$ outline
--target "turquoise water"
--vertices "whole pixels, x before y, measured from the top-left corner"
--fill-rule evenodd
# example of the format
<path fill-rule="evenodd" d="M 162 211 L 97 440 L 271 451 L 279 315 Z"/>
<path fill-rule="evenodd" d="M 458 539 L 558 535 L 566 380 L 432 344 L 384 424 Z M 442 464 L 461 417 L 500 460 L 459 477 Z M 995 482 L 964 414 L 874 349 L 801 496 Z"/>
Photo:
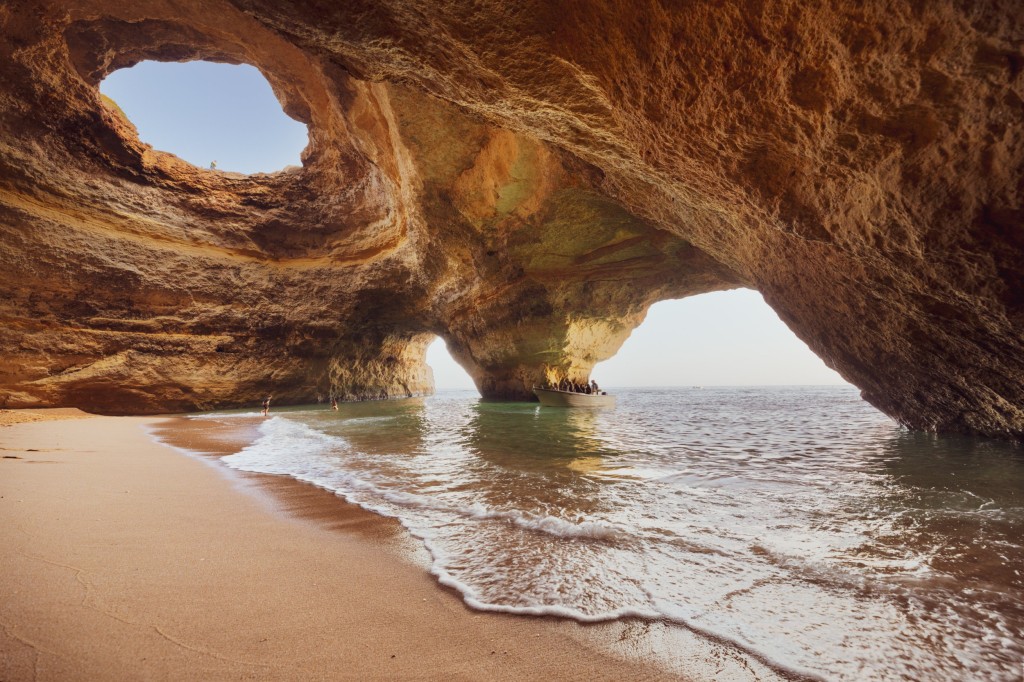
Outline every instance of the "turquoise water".
<path fill-rule="evenodd" d="M 473 392 L 443 393 L 425 400 L 343 404 L 337 413 L 318 407 L 276 410 L 260 424 L 258 440 L 223 461 L 246 471 L 288 475 L 333 490 L 350 502 L 400 520 L 429 550 L 439 581 L 458 590 L 473 608 L 528 614 L 552 614 L 587 621 L 634 617 L 664 620 L 728 641 L 785 671 L 836 680 L 1020 680 L 1024 656 L 1024 453 L 1018 446 L 988 441 L 909 433 L 859 399 L 856 390 L 845 387 L 622 390 L 615 410 L 573 410 L 481 401 Z M 238 415 L 203 415 L 229 421 Z"/>

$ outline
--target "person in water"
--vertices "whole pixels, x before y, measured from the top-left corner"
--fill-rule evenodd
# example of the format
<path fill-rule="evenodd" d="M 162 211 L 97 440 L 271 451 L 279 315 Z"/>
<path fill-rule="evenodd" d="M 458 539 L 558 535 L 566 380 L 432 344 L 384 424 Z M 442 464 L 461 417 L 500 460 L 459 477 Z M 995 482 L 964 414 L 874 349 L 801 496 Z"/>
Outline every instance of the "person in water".
<path fill-rule="evenodd" d="M 331 409 L 335 411 L 336 411 L 340 408 L 338 408 L 338 403 L 336 398 L 331 398 Z"/>
<path fill-rule="evenodd" d="M 269 412 L 271 399 L 272 399 L 272 395 L 267 395 L 262 404 L 262 415 L 267 416 Z"/>

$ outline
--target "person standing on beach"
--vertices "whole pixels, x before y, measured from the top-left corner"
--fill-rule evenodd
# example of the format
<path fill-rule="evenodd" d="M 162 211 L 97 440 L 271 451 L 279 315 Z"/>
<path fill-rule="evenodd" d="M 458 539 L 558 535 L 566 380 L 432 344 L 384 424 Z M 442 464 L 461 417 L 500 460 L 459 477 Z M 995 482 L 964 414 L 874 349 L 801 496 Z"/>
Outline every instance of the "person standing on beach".
<path fill-rule="evenodd" d="M 272 400 L 272 395 L 267 395 L 262 404 L 262 415 L 267 416 L 269 412 L 270 404 L 271 398 Z"/>

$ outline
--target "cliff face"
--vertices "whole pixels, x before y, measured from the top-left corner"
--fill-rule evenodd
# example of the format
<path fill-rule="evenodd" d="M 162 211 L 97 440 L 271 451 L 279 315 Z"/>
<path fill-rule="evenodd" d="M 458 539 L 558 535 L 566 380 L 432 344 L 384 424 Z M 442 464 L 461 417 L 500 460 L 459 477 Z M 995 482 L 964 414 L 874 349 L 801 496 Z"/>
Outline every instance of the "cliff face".
<path fill-rule="evenodd" d="M 737 286 L 755 287 L 799 336 L 878 407 L 914 428 L 1024 435 L 1024 18 L 1016 2 L 864 2 L 853 9 L 785 2 L 688 3 L 670 8 L 656 2 L 492 2 L 231 0 L 196 2 L 85 0 L 0 5 L 0 289 L 0 401 L 9 407 L 48 404 L 125 413 L 235 405 L 268 391 L 289 402 L 329 392 L 352 399 L 424 393 L 432 388 L 422 355 L 432 334 L 441 335 L 487 396 L 518 398 L 549 369 L 583 380 L 595 362 L 611 356 L 655 301 Z M 246 62 L 263 70 L 289 114 L 310 126 L 302 168 L 248 177 L 199 169 L 141 144 L 130 125 L 101 102 L 96 85 L 107 73 L 144 59 Z"/>

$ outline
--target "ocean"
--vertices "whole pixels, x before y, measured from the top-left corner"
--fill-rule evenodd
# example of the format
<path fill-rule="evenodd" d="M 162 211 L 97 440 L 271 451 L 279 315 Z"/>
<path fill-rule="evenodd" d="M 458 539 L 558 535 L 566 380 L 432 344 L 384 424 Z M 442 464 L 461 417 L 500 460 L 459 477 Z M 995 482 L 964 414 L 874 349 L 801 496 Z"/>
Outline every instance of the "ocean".
<path fill-rule="evenodd" d="M 1024 666 L 1024 447 L 996 441 L 908 432 L 863 401 L 853 387 L 713 387 L 617 390 L 618 405 L 610 410 L 558 409 L 533 404 L 484 402 L 473 392 L 443 392 L 426 399 L 342 404 L 336 413 L 323 406 L 275 409 L 260 423 L 258 439 L 222 462 L 244 471 L 290 476 L 333 491 L 348 502 L 398 520 L 429 552 L 432 573 L 476 610 L 567 617 L 585 622 L 632 618 L 668 623 L 730 644 L 785 674 L 832 680 L 1022 680 Z M 230 422 L 253 412 L 226 412 L 192 417 Z"/>

